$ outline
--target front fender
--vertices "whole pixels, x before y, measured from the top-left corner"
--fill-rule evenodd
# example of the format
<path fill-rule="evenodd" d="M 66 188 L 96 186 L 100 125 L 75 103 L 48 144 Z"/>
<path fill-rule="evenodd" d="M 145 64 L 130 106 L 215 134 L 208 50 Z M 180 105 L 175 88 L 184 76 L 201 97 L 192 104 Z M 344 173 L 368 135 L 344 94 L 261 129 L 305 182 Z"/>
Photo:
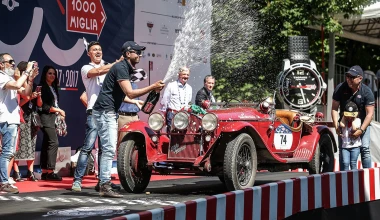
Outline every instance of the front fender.
<path fill-rule="evenodd" d="M 122 141 L 124 141 L 131 138 L 133 139 L 138 138 L 139 140 L 143 140 L 145 143 L 147 159 L 150 161 L 154 160 L 158 156 L 163 154 L 162 151 L 162 146 L 166 144 L 167 146 L 169 143 L 169 138 L 165 135 L 160 135 L 149 127 L 149 126 L 146 122 L 140 121 L 137 121 L 126 124 L 118 131 L 122 132 L 126 132 L 126 135 L 123 137 Z M 159 139 L 158 143 L 153 142 L 151 138 L 151 137 L 155 135 L 156 135 L 160 138 Z"/>

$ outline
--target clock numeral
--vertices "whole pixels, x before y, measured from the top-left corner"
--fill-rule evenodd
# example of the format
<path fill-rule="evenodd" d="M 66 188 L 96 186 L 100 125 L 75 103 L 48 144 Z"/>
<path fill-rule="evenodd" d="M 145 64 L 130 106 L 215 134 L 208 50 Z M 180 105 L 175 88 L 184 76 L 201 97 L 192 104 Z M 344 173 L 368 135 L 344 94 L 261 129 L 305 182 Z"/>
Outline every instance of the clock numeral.
<path fill-rule="evenodd" d="M 303 99 L 298 99 L 298 104 L 300 105 L 304 104 L 303 101 Z"/>
<path fill-rule="evenodd" d="M 297 75 L 304 75 L 304 70 L 300 69 L 302 70 L 297 70 Z"/>

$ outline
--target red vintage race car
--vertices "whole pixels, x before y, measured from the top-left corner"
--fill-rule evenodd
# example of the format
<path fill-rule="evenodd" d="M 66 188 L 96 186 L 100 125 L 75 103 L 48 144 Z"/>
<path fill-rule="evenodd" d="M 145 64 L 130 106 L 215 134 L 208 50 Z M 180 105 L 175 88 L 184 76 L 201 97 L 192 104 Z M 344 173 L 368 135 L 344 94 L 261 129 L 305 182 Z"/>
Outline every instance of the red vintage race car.
<path fill-rule="evenodd" d="M 172 174 L 201 175 L 218 176 L 226 186 L 228 190 L 236 190 L 254 186 L 257 170 L 282 171 L 299 168 L 308 169 L 310 174 L 333 171 L 334 163 L 334 153 L 337 149 L 334 137 L 328 127 L 314 119 L 315 116 L 296 111 L 283 109 L 275 109 L 273 103 L 267 100 L 256 103 L 224 103 L 205 113 L 195 113 L 192 109 L 176 113 L 173 119 L 172 131 L 168 134 L 162 132 L 165 121 L 164 115 L 160 113 L 151 114 L 147 123 L 142 121 L 135 122 L 125 125 L 121 130 L 127 133 L 118 147 L 118 172 L 121 184 L 127 192 L 139 193 L 144 191 L 149 183 L 152 171 L 167 175 Z"/>

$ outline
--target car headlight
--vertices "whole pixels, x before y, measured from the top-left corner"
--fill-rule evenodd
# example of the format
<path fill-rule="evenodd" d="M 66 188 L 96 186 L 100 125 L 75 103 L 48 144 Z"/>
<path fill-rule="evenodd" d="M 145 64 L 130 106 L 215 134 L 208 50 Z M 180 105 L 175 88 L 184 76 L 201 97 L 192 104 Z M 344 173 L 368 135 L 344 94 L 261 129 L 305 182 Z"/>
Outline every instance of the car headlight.
<path fill-rule="evenodd" d="M 173 120 L 173 124 L 175 128 L 179 130 L 183 130 L 187 128 L 189 124 L 189 114 L 186 112 L 179 112 L 174 116 Z"/>
<path fill-rule="evenodd" d="M 159 113 L 154 113 L 150 115 L 148 121 L 149 126 L 152 130 L 157 131 L 161 130 L 162 126 L 163 128 L 164 122 L 164 117 Z"/>
<path fill-rule="evenodd" d="M 215 114 L 211 113 L 207 113 L 207 114 L 203 116 L 202 121 L 202 128 L 207 131 L 212 131 L 216 129 L 218 123 L 217 116 Z"/>

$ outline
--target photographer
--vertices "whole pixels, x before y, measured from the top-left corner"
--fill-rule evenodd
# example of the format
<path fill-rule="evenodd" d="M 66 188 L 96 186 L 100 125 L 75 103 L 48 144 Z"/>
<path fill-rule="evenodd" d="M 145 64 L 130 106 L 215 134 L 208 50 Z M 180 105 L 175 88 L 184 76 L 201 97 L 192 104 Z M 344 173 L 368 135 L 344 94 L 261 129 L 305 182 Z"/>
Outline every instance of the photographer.
<path fill-rule="evenodd" d="M 10 193 L 17 193 L 19 192 L 17 188 L 8 182 L 8 175 L 7 171 L 10 160 L 14 156 L 18 125 L 20 124 L 20 116 L 19 112 L 20 110 L 17 98 L 17 93 L 26 96 L 30 95 L 32 90 L 33 81 L 38 73 L 38 68 L 33 68 L 34 62 L 28 62 L 26 70 L 17 81 L 14 79 L 15 67 L 15 62 L 11 55 L 7 53 L 2 53 L 0 56 L 0 99 L 1 103 L 0 108 L 0 130 L 2 137 L 2 151 L 0 157 L 0 191 Z"/>

